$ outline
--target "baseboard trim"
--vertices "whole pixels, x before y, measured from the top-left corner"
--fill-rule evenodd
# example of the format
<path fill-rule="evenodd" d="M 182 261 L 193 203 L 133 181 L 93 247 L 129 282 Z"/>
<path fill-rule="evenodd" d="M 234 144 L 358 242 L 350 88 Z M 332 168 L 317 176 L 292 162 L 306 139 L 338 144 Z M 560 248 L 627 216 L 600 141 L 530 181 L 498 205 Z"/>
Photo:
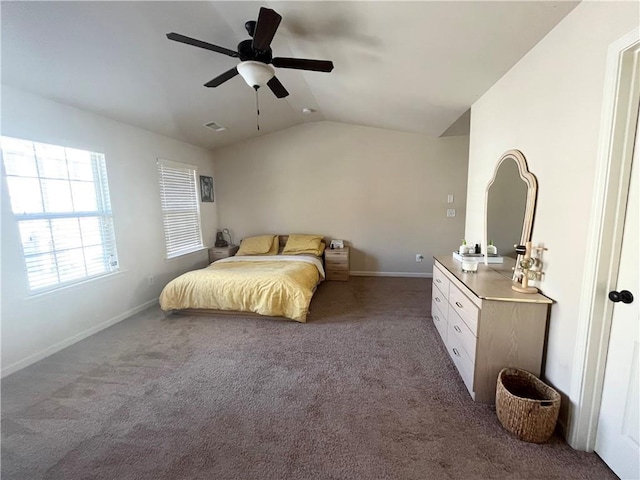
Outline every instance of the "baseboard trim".
<path fill-rule="evenodd" d="M 350 276 L 362 276 L 385 277 L 396 277 L 419 278 L 432 278 L 434 274 L 430 273 L 402 272 L 385 272 L 363 271 L 350 271 Z"/>
<path fill-rule="evenodd" d="M 2 368 L 0 376 L 3 378 L 45 358 L 90 336 L 138 313 L 158 303 L 159 299 L 155 298 L 143 304 L 126 311 L 108 320 L 44 349 L 23 359 L 13 363 L 6 367 Z"/>

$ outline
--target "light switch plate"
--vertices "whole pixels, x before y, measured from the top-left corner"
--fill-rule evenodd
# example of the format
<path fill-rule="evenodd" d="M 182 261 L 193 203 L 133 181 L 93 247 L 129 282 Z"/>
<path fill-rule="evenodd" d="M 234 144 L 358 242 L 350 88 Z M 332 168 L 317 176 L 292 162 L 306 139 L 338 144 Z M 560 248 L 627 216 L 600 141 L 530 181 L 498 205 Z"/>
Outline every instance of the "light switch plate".
<path fill-rule="evenodd" d="M 453 194 L 449 194 L 447 197 L 447 203 L 454 203 L 454 196 Z"/>
<path fill-rule="evenodd" d="M 455 217 L 456 215 L 456 210 L 454 209 L 447 209 L 447 217 Z"/>

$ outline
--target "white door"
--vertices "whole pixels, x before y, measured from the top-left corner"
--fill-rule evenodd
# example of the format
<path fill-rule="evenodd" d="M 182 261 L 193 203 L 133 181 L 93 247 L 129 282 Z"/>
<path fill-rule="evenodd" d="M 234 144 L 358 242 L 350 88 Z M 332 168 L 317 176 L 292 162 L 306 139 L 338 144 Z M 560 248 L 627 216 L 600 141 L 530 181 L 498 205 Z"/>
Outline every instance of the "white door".
<path fill-rule="evenodd" d="M 616 302 L 614 306 L 601 405 L 595 450 L 616 474 L 623 479 L 640 479 L 640 333 L 639 324 L 640 320 L 639 257 L 640 242 L 639 237 L 640 197 L 640 136 L 637 129 L 622 245 L 619 272 L 615 291 L 622 295 L 623 301 Z M 630 298 L 621 291 L 629 291 L 634 297 L 632 303 L 623 303 Z"/>

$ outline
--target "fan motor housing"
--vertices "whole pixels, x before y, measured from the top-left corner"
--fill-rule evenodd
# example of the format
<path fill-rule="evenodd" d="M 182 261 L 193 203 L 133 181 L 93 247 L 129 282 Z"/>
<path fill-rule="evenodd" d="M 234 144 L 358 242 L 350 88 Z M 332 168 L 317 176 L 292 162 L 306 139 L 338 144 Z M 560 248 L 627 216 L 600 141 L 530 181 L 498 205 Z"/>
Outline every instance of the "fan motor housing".
<path fill-rule="evenodd" d="M 248 39 L 238 43 L 237 50 L 239 57 L 242 61 L 253 60 L 269 64 L 272 60 L 272 49 L 269 47 L 267 50 L 263 51 L 254 50 L 252 45 L 253 41 L 252 39 Z"/>

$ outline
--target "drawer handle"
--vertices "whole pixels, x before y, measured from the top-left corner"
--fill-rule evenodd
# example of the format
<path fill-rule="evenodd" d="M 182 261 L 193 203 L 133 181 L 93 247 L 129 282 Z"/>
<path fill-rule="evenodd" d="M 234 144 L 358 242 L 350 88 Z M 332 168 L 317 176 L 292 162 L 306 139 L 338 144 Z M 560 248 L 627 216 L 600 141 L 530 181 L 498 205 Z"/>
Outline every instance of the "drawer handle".
<path fill-rule="evenodd" d="M 436 279 L 437 284 L 438 283 L 442 283 L 440 279 Z"/>
<path fill-rule="evenodd" d="M 453 327 L 458 333 L 462 333 L 461 329 L 456 325 Z"/>
<path fill-rule="evenodd" d="M 459 357 L 460 357 L 460 355 L 457 349 L 455 348 L 452 349 L 454 354 Z"/>
<path fill-rule="evenodd" d="M 439 322 L 440 320 L 438 316 L 437 315 L 433 315 L 434 320 L 435 320 Z"/>
<path fill-rule="evenodd" d="M 457 307 L 458 306 L 459 308 L 463 308 L 463 306 L 460 302 L 456 301 L 455 303 Z"/>
<path fill-rule="evenodd" d="M 440 301 L 439 297 L 435 297 L 435 301 L 439 303 L 440 303 Z"/>

